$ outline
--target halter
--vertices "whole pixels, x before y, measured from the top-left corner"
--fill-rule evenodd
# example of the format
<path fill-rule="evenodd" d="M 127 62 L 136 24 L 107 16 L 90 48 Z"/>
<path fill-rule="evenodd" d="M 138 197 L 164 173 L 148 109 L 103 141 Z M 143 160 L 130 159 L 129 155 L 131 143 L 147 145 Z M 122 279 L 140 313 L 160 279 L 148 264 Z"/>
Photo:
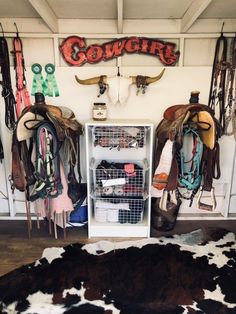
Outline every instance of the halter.
<path fill-rule="evenodd" d="M 188 161 L 185 155 L 184 148 L 184 144 L 180 150 L 180 156 L 179 168 L 180 166 L 179 180 L 178 180 L 181 187 L 185 187 L 188 191 L 192 191 L 190 199 L 191 200 L 190 205 L 191 206 L 193 198 L 200 186 L 202 180 L 201 167 L 201 161 L 203 149 L 203 143 L 198 133 L 196 128 L 190 127 L 186 128 L 186 126 L 183 131 L 183 144 L 186 136 L 191 135 L 193 140 L 192 156 Z M 191 167 L 187 167 L 188 164 Z"/>
<path fill-rule="evenodd" d="M 47 122 L 42 122 L 38 127 L 35 133 L 36 157 L 36 161 L 35 172 L 36 182 L 31 192 L 30 199 L 32 202 L 39 198 L 45 199 L 48 198 L 54 198 L 61 194 L 63 187 L 61 183 L 60 168 L 60 162 L 58 142 L 55 131 L 51 124 Z"/>

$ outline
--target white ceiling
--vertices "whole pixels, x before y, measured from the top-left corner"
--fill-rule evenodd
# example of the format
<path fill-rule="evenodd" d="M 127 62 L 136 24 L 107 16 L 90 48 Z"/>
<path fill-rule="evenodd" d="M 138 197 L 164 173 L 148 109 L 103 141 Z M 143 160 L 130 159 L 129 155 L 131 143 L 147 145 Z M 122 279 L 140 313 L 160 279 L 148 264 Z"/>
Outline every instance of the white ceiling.
<path fill-rule="evenodd" d="M 123 20 L 130 19 L 181 19 L 184 26 L 182 32 L 187 31 L 190 26 L 198 19 L 211 19 L 215 18 L 222 19 L 236 19 L 236 0 L 0 0 L 0 18 L 42 18 L 44 21 L 53 32 L 56 32 L 56 26 L 58 19 L 117 19 L 121 29 Z"/>

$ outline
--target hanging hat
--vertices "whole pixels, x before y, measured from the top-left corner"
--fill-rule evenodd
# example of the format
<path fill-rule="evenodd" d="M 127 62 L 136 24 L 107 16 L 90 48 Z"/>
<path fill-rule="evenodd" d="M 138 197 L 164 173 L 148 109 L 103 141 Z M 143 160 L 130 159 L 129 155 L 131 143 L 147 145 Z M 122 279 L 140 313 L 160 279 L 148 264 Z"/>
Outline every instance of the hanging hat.
<path fill-rule="evenodd" d="M 193 117 L 193 121 L 197 122 L 200 129 L 199 128 L 199 133 L 201 138 L 203 142 L 208 148 L 213 149 L 215 145 L 215 123 L 213 118 L 209 112 L 205 111 L 199 111 L 197 114 L 197 116 Z"/>
<path fill-rule="evenodd" d="M 44 117 L 38 114 L 33 113 L 29 111 L 25 113 L 19 118 L 19 119 L 17 123 L 16 132 L 17 140 L 20 141 L 26 140 L 32 137 L 34 133 L 34 131 L 38 124 L 43 120 L 44 120 Z"/>

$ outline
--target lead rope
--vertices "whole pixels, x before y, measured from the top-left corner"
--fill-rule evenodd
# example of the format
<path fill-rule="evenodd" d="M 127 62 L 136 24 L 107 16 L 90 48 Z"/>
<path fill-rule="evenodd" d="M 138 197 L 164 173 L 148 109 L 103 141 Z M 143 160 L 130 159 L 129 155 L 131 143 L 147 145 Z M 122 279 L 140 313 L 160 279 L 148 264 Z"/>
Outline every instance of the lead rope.
<path fill-rule="evenodd" d="M 23 53 L 23 49 L 22 42 L 17 32 L 17 36 L 13 39 L 13 45 L 14 49 L 12 52 L 14 55 L 14 65 L 16 73 L 16 112 L 17 118 L 19 118 L 24 107 L 32 106 L 31 105 L 31 103 L 29 93 L 26 86 L 25 72 L 24 74 L 25 69 Z"/>

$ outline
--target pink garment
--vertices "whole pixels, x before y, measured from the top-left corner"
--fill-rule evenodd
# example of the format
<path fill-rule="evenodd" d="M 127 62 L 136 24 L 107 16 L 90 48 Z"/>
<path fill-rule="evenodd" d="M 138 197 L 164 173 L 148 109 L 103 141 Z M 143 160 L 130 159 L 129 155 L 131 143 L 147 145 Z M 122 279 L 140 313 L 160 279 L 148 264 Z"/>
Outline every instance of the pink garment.
<path fill-rule="evenodd" d="M 70 212 L 74 210 L 72 201 L 69 197 L 67 193 L 68 189 L 68 186 L 64 170 L 64 169 L 62 164 L 60 160 L 60 166 L 61 182 L 63 187 L 62 194 L 60 194 L 55 198 L 50 198 L 49 202 L 50 208 L 52 215 L 55 211 L 58 215 L 58 213 L 66 212 Z"/>
<path fill-rule="evenodd" d="M 38 198 L 40 199 L 36 199 L 34 203 L 35 205 L 35 212 L 38 217 L 46 217 L 47 215 L 45 200 L 46 201 L 45 199 Z"/>
<path fill-rule="evenodd" d="M 63 187 L 62 194 L 59 194 L 56 198 L 44 199 L 40 199 L 40 198 L 35 201 L 35 211 L 38 217 L 46 217 L 47 215 L 47 203 L 49 202 L 50 215 L 53 217 L 53 213 L 60 214 L 64 212 L 70 212 L 74 210 L 72 201 L 69 197 L 67 193 L 68 189 L 68 186 L 63 166 L 61 160 L 60 163 L 60 168 L 61 182 Z"/>

